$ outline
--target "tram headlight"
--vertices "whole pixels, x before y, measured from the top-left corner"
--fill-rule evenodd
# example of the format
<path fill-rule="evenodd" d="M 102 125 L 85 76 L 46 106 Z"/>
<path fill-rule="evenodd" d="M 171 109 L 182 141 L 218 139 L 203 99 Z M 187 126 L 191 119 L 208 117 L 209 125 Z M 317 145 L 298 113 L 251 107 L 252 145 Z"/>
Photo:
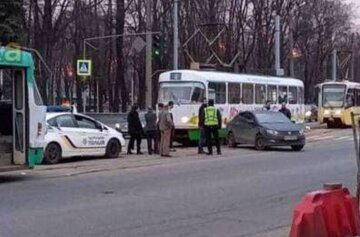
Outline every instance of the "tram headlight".
<path fill-rule="evenodd" d="M 330 115 L 330 110 L 326 109 L 325 111 L 324 109 L 324 115 Z"/>
<path fill-rule="evenodd" d="M 341 112 L 343 112 L 339 109 L 335 111 L 335 115 L 341 115 Z"/>
<path fill-rule="evenodd" d="M 189 122 L 189 118 L 185 116 L 181 118 L 181 122 L 184 123 L 188 123 Z"/>

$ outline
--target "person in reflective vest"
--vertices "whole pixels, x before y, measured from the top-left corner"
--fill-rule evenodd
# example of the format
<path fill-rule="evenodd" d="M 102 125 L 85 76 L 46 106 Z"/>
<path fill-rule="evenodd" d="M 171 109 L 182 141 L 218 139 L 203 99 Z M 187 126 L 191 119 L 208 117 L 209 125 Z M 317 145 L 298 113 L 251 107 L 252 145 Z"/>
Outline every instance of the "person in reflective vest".
<path fill-rule="evenodd" d="M 204 109 L 204 119 L 205 131 L 206 141 L 208 149 L 208 155 L 212 155 L 213 153 L 213 143 L 215 143 L 217 150 L 218 155 L 222 154 L 221 153 L 221 150 L 219 136 L 219 130 L 221 127 L 222 123 L 221 114 L 219 110 L 214 107 L 214 100 L 210 99 L 208 102 L 208 106 Z"/>

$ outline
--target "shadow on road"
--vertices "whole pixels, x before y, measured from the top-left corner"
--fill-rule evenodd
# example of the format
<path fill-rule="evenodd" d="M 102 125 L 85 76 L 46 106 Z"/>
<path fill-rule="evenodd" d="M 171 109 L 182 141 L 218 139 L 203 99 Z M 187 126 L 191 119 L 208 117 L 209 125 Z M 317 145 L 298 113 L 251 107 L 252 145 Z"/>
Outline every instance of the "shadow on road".
<path fill-rule="evenodd" d="M 29 176 L 21 175 L 0 175 L 0 185 L 3 184 L 16 182 L 20 182 L 25 181 L 30 179 L 30 177 Z"/>
<path fill-rule="evenodd" d="M 275 151 L 280 152 L 296 152 L 294 151 L 293 151 L 291 147 L 286 147 L 287 146 L 283 147 L 271 147 L 264 149 L 266 150 L 260 151 L 259 152 Z M 255 147 L 250 145 L 238 145 L 237 147 L 233 148 L 230 149 L 241 149 L 248 150 L 257 151 Z"/>
<path fill-rule="evenodd" d="M 121 159 L 125 158 L 125 155 L 122 155 L 117 158 L 112 158 L 96 157 L 79 157 L 67 158 L 60 161 L 59 164 L 64 164 L 78 162 L 76 163 L 89 161 L 104 160 L 112 160 Z"/>

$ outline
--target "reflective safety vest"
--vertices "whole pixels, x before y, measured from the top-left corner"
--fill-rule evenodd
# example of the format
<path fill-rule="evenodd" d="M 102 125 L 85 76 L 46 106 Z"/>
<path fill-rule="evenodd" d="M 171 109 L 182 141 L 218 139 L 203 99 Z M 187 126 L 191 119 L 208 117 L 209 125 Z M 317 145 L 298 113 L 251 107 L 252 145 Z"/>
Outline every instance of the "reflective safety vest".
<path fill-rule="evenodd" d="M 207 107 L 206 107 L 204 111 L 205 116 L 205 120 L 204 125 L 207 126 L 214 126 L 218 125 L 219 121 L 218 120 L 217 113 L 217 109 L 215 107 L 211 106 Z"/>

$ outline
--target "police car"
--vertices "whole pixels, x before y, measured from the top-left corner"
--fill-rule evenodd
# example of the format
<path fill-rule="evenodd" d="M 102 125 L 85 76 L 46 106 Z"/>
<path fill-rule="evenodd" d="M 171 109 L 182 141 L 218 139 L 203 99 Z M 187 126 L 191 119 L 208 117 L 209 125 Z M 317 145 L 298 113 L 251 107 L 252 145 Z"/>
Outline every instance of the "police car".
<path fill-rule="evenodd" d="M 112 158 L 118 157 L 122 149 L 125 145 L 125 141 L 121 133 L 89 117 L 82 114 L 69 112 L 51 112 L 47 114 L 47 132 L 45 136 L 45 149 L 43 162 L 49 164 L 53 164 L 57 163 L 64 158 L 83 156 L 102 156 Z"/>

